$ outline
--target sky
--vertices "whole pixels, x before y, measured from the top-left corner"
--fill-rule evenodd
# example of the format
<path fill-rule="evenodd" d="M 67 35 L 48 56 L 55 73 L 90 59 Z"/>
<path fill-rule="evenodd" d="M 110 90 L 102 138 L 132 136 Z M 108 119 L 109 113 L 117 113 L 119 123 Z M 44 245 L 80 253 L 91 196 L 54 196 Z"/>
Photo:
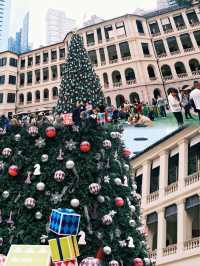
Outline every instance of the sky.
<path fill-rule="evenodd" d="M 45 25 L 45 19 L 48 8 L 53 8 L 65 11 L 67 16 L 77 20 L 77 24 L 80 28 L 84 16 L 86 15 L 87 17 L 94 14 L 105 19 L 109 19 L 128 13 L 132 13 L 136 8 L 149 9 L 155 9 L 157 0 L 125 0 L 121 1 L 113 0 L 11 0 L 11 7 L 12 9 L 10 27 L 10 34 L 14 35 L 17 30 L 18 30 L 22 23 L 23 17 L 27 11 L 30 11 L 30 42 L 34 44 L 34 48 L 38 47 L 41 45 L 45 45 L 46 36 Z M 118 2 L 120 4 L 115 4 Z"/>

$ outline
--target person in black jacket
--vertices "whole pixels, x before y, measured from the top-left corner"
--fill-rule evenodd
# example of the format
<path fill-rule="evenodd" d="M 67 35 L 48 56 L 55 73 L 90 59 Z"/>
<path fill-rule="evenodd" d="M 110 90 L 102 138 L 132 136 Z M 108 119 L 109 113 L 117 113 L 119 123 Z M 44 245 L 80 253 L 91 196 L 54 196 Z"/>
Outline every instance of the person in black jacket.
<path fill-rule="evenodd" d="M 79 126 L 80 128 L 81 124 L 81 113 L 82 109 L 81 111 L 81 106 L 79 102 L 77 102 L 76 107 L 73 111 L 72 115 L 72 119 L 73 121 L 75 126 Z"/>

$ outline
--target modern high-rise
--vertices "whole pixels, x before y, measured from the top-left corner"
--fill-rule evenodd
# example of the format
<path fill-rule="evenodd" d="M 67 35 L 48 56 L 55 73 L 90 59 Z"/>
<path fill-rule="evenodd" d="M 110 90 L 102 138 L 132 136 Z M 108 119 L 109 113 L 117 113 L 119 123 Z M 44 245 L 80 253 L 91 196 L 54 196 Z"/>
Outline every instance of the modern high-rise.
<path fill-rule="evenodd" d="M 84 18 L 83 27 L 87 27 L 92 25 L 105 21 L 103 19 L 95 15 L 93 15 L 89 18 L 86 17 Z"/>
<path fill-rule="evenodd" d="M 7 50 L 8 44 L 9 25 L 10 9 L 10 0 L 0 0 L 0 51 Z"/>
<path fill-rule="evenodd" d="M 46 40 L 47 44 L 50 44 L 62 41 L 68 32 L 69 32 L 75 29 L 76 27 L 76 21 L 73 19 L 66 17 L 66 16 L 65 12 L 58 10 L 53 9 L 49 9 L 46 16 Z"/>
<path fill-rule="evenodd" d="M 177 5 L 176 0 L 157 0 L 157 5 L 158 9 L 163 9 L 171 7 L 176 5 L 176 3 Z"/>
<path fill-rule="evenodd" d="M 28 11 L 23 20 L 23 25 L 21 31 L 21 52 L 27 52 L 29 49 L 29 13 Z"/>

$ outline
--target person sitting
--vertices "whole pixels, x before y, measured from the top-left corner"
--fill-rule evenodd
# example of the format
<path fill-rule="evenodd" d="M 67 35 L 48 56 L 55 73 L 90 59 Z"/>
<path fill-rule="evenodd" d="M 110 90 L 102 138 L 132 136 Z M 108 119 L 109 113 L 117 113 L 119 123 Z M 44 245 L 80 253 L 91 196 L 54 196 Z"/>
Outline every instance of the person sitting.
<path fill-rule="evenodd" d="M 131 116 L 129 117 L 129 121 L 128 121 L 130 124 L 135 126 L 136 127 L 143 127 L 152 126 L 152 122 L 149 118 L 145 116 L 140 114 L 136 114 L 135 116 Z"/>

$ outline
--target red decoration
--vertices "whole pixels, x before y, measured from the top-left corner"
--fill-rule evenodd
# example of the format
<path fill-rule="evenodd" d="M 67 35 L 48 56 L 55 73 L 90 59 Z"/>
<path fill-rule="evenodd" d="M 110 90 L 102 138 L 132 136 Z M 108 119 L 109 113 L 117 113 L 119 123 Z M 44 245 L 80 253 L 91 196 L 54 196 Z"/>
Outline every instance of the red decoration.
<path fill-rule="evenodd" d="M 97 252 L 96 257 L 96 259 L 103 260 L 105 256 L 105 254 L 103 250 L 103 247 L 100 247 Z"/>
<path fill-rule="evenodd" d="M 142 260 L 143 259 L 137 258 L 135 260 L 134 258 L 133 265 L 131 266 L 144 266 L 144 264 Z"/>
<path fill-rule="evenodd" d="M 9 175 L 14 177 L 18 175 L 18 170 L 19 172 L 18 166 L 14 165 L 13 165 L 9 167 L 8 171 Z"/>
<path fill-rule="evenodd" d="M 48 138 L 52 138 L 56 137 L 56 129 L 53 127 L 50 127 L 46 128 L 46 129 L 45 133 L 46 131 L 46 135 Z"/>
<path fill-rule="evenodd" d="M 115 204 L 117 207 L 121 207 L 124 206 L 124 201 L 121 197 L 117 197 L 116 199 L 115 197 Z"/>
<path fill-rule="evenodd" d="M 127 158 L 131 155 L 131 150 L 127 148 L 124 148 L 123 151 L 123 156 Z"/>
<path fill-rule="evenodd" d="M 83 141 L 80 145 L 80 151 L 86 153 L 90 151 L 91 149 L 91 144 L 89 142 L 85 141 Z"/>
<path fill-rule="evenodd" d="M 68 261 L 63 261 L 53 262 L 53 265 L 56 266 L 74 266 L 72 265 L 76 266 L 77 265 L 76 260 L 76 259 Z"/>

